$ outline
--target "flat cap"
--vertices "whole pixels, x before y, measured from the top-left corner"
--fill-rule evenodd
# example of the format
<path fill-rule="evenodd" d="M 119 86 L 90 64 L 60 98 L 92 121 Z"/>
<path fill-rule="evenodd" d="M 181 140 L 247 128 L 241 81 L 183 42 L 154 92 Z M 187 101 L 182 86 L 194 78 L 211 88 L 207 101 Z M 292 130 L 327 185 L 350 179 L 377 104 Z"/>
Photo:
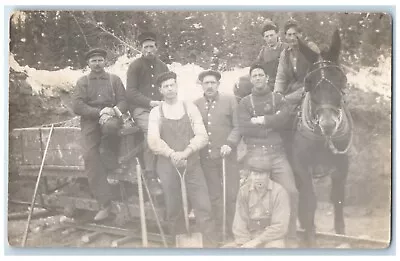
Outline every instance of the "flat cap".
<path fill-rule="evenodd" d="M 272 170 L 272 166 L 270 161 L 271 160 L 266 157 L 260 156 L 261 157 L 254 156 L 256 157 L 250 157 L 247 161 L 247 167 L 249 171 L 253 171 L 261 173 L 267 173 L 271 171 Z"/>
<path fill-rule="evenodd" d="M 279 30 L 279 27 L 274 23 L 270 20 L 267 20 L 264 24 L 263 28 L 262 29 L 261 34 L 263 35 L 265 31 L 274 30 L 276 32 L 280 31 Z"/>
<path fill-rule="evenodd" d="M 141 45 L 142 45 L 144 41 L 149 40 L 156 41 L 156 37 L 155 33 L 151 32 L 144 32 L 138 36 L 138 40 L 140 44 Z"/>
<path fill-rule="evenodd" d="M 251 66 L 249 70 L 249 74 L 251 75 L 252 71 L 255 69 L 262 69 L 266 75 L 266 73 L 265 68 L 260 64 L 258 63 L 256 63 L 252 65 Z"/>
<path fill-rule="evenodd" d="M 87 60 L 92 57 L 97 55 L 101 56 L 105 58 L 107 57 L 107 51 L 103 49 L 99 48 L 95 48 L 90 50 L 85 54 L 86 60 Z"/>
<path fill-rule="evenodd" d="M 221 78 L 221 74 L 219 72 L 212 70 L 206 70 L 208 71 L 204 71 L 199 74 L 198 79 L 198 80 L 203 81 L 204 77 L 211 75 L 216 77 L 216 78 L 218 82 Z"/>
<path fill-rule="evenodd" d="M 177 76 L 175 72 L 169 71 L 167 72 L 161 73 L 161 74 L 157 76 L 156 80 L 156 84 L 159 88 L 161 86 L 162 82 L 163 82 L 170 79 L 175 79 L 176 81 Z"/>
<path fill-rule="evenodd" d="M 297 21 L 292 18 L 290 19 L 285 23 L 284 28 L 284 33 L 286 33 L 288 29 L 292 28 L 293 27 L 297 29 L 298 29 L 299 26 Z"/>

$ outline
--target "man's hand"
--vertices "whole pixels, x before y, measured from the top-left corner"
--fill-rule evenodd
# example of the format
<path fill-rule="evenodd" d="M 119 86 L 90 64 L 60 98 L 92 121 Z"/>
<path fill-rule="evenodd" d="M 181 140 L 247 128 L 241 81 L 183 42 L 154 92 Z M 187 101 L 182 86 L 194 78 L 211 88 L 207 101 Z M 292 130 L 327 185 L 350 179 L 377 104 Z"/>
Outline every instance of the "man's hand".
<path fill-rule="evenodd" d="M 174 165 L 177 167 L 184 167 L 186 165 L 187 157 L 184 152 L 173 152 L 170 157 L 173 164 Z"/>
<path fill-rule="evenodd" d="M 232 148 L 228 145 L 223 145 L 221 148 L 221 149 L 220 153 L 222 157 L 223 157 L 230 154 L 232 150 Z"/>
<path fill-rule="evenodd" d="M 153 107 L 159 106 L 161 103 L 160 101 L 150 101 L 150 106 Z"/>
<path fill-rule="evenodd" d="M 99 123 L 100 125 L 104 125 L 108 120 L 114 117 L 115 116 L 113 116 L 105 113 L 101 115 L 99 119 Z"/>
<path fill-rule="evenodd" d="M 256 239 L 252 239 L 254 240 L 251 240 L 242 245 L 241 248 L 255 248 L 260 244 L 262 243 L 258 240 Z"/>
<path fill-rule="evenodd" d="M 261 125 L 264 124 L 264 116 L 258 116 L 256 117 L 252 117 L 251 119 L 251 123 L 253 124 L 257 124 Z"/>
<path fill-rule="evenodd" d="M 115 110 L 113 108 L 109 107 L 107 107 L 103 108 L 100 112 L 100 115 L 98 116 L 103 116 L 101 115 L 106 114 L 112 116 L 116 116 Z"/>

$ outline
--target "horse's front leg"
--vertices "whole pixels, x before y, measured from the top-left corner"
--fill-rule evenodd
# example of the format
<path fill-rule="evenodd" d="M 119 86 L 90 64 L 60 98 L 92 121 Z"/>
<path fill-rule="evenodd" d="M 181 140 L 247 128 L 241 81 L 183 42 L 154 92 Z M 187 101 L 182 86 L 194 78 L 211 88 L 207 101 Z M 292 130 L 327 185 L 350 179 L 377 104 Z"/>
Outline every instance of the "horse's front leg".
<path fill-rule="evenodd" d="M 315 224 L 314 220 L 317 202 L 314 187 L 312 180 L 312 174 L 309 170 L 308 165 L 308 159 L 304 156 L 309 154 L 311 152 L 302 151 L 300 148 L 302 147 L 298 140 L 294 142 L 293 159 L 293 168 L 295 175 L 299 193 L 299 200 L 298 215 L 300 223 L 303 229 L 305 229 L 305 241 L 306 247 L 313 247 L 316 245 L 315 238 Z"/>
<path fill-rule="evenodd" d="M 337 165 L 337 170 L 333 173 L 331 177 L 332 181 L 331 196 L 331 200 L 334 207 L 334 226 L 336 234 L 345 234 L 344 210 L 345 192 L 345 188 L 348 170 L 348 160 L 347 156 L 338 156 L 339 158 Z"/>

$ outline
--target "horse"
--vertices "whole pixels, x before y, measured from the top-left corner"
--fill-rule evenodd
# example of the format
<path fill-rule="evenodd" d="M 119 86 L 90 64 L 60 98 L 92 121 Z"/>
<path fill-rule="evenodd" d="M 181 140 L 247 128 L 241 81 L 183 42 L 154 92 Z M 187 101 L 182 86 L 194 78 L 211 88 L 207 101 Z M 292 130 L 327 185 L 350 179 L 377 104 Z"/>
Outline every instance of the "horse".
<path fill-rule="evenodd" d="M 317 203 L 313 182 L 313 171 L 319 164 L 331 170 L 331 190 L 330 199 L 334 207 L 334 229 L 337 234 L 345 234 L 345 226 L 343 209 L 345 201 L 345 186 L 349 168 L 349 159 L 348 152 L 352 144 L 353 128 L 352 118 L 344 99 L 344 93 L 347 83 L 347 79 L 345 74 L 338 62 L 341 46 L 340 31 L 336 30 L 333 34 L 329 49 L 316 53 L 299 39 L 299 50 L 311 64 L 304 80 L 305 94 L 301 102 L 299 118 L 293 134 L 292 147 L 292 166 L 299 194 L 299 212 L 298 216 L 301 226 L 305 232 L 305 245 L 311 247 L 315 246 L 315 236 L 316 230 L 314 221 Z"/>

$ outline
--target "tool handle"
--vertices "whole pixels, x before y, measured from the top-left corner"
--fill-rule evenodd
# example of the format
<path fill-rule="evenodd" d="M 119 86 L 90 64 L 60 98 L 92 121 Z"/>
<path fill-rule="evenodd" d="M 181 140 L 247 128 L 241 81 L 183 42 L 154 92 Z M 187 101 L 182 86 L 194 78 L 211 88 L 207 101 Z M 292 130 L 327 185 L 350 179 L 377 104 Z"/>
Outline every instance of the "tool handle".
<path fill-rule="evenodd" d="M 187 192 L 185 180 L 185 177 L 187 169 L 186 166 L 182 175 L 181 173 L 175 165 L 175 168 L 177 171 L 180 178 L 181 188 L 182 202 L 185 222 L 185 226 L 188 234 L 189 233 L 190 234 L 189 220 L 188 213 L 188 205 Z"/>
<path fill-rule="evenodd" d="M 223 195 L 223 215 L 222 220 L 223 224 L 222 231 L 223 237 L 223 241 L 227 240 L 226 239 L 226 161 L 224 156 L 222 159 L 222 177 Z"/>
<path fill-rule="evenodd" d="M 46 146 L 43 156 L 39 172 L 36 183 L 32 200 L 29 212 L 26 228 L 24 233 L 22 243 L 22 247 L 26 247 L 25 246 L 27 239 L 29 228 L 30 223 L 32 214 L 34 207 L 40 181 L 43 169 L 44 164 L 46 157 L 48 149 L 52 135 L 54 127 L 54 124 L 52 124 Z"/>
<path fill-rule="evenodd" d="M 136 166 L 136 170 L 138 186 L 139 201 L 140 213 L 141 226 L 142 238 L 142 243 L 143 247 L 148 247 L 147 230 L 146 221 L 144 205 L 143 189 L 141 176 L 141 168 L 140 163 L 138 158 L 136 158 L 137 163 Z"/>

